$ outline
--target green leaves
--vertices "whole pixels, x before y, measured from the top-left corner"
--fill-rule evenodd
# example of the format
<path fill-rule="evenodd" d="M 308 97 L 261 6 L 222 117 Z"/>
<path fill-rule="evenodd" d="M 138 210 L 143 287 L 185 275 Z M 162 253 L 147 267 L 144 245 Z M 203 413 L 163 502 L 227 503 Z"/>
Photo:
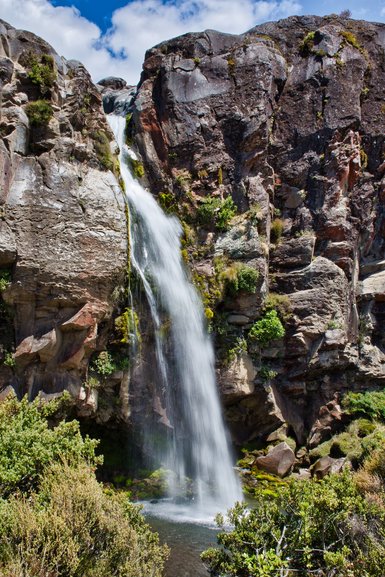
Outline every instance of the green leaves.
<path fill-rule="evenodd" d="M 57 460 L 75 464 L 85 461 L 93 466 L 101 462 L 100 457 L 95 457 L 95 451 L 98 441 L 92 440 L 87 437 L 82 439 L 77 421 L 66 422 L 62 421 L 58 426 L 50 428 L 43 412 L 39 408 L 39 402 L 28 403 L 26 398 L 19 402 L 15 399 L 7 400 L 0 404 L 0 496 L 6 496 L 17 489 L 28 491 L 32 490 L 37 484 L 40 476 L 45 468 Z M 59 409 L 59 403 L 55 402 L 50 410 Z"/>
<path fill-rule="evenodd" d="M 270 310 L 259 320 L 255 322 L 249 332 L 249 338 L 258 342 L 263 347 L 269 346 L 270 342 L 282 338 L 285 334 L 285 330 L 275 310 Z"/>
<path fill-rule="evenodd" d="M 300 577 L 306 577 L 312 572 L 328 577 L 384 577 L 378 561 L 385 552 L 383 543 L 384 531 L 384 509 L 369 502 L 359 493 L 352 474 L 347 471 L 342 474 L 328 477 L 320 481 L 292 481 L 281 486 L 276 496 L 269 496 L 263 492 L 257 493 L 252 510 L 238 504 L 229 511 L 227 520 L 220 519 L 222 529 L 232 525 L 232 530 L 226 530 L 218 535 L 219 549 L 211 549 L 203 553 L 202 559 L 213 575 L 225 575 L 229 577 L 276 577 L 281 574 L 291 574 L 290 570 Z"/>

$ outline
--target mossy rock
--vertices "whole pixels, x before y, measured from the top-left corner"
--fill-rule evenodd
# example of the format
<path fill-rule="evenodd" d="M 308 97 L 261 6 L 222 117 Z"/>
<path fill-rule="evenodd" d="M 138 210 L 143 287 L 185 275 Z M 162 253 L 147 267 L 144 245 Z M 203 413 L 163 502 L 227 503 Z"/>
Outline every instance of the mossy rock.
<path fill-rule="evenodd" d="M 334 458 L 347 457 L 351 461 L 355 463 L 359 462 L 363 455 L 363 448 L 362 443 L 359 437 L 349 432 L 344 432 L 335 437 L 332 443 L 330 450 L 330 456 Z"/>

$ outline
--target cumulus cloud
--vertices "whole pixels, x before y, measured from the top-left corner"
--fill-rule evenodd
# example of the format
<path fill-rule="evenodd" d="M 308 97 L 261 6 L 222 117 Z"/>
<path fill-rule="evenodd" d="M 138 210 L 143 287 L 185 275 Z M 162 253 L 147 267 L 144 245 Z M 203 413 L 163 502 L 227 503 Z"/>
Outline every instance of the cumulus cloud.
<path fill-rule="evenodd" d="M 231 33 L 241 33 L 263 21 L 284 17 L 293 14 L 301 13 L 301 4 L 296 0 L 209 0 L 134 0 L 112 14 L 112 26 L 104 36 L 97 25 L 84 18 L 76 8 L 54 6 L 47 0 L 0 0 L 0 17 L 16 27 L 27 29 L 41 36 L 53 46 L 60 55 L 82 61 L 96 80 L 108 75 L 116 75 L 124 77 L 130 83 L 134 84 L 138 81 L 145 51 L 154 45 L 169 38 L 191 31 L 198 31 L 210 28 Z"/>

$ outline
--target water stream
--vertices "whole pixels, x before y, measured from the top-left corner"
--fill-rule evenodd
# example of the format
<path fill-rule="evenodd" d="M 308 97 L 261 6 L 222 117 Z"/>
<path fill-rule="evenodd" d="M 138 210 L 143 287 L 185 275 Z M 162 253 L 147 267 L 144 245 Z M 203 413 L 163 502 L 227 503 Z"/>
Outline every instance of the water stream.
<path fill-rule="evenodd" d="M 207 519 L 219 511 L 223 511 L 242 498 L 240 485 L 233 468 L 232 458 L 223 419 L 215 381 L 213 346 L 206 330 L 202 304 L 194 287 L 189 281 L 180 253 L 181 226 L 177 218 L 165 214 L 150 193 L 133 177 L 129 168 L 129 159 L 132 153 L 125 144 L 125 118 L 111 115 L 108 119 L 120 148 L 120 166 L 130 210 L 130 234 L 131 262 L 142 282 L 151 312 L 155 335 L 158 376 L 163 393 L 163 400 L 169 433 L 166 450 L 160 457 L 165 468 L 173 472 L 169 479 L 171 486 L 170 497 L 189 497 L 192 488 L 184 481 L 187 477 L 192 479 L 194 499 L 183 511 L 188 518 Z M 158 514 L 167 516 L 180 515 L 182 508 L 175 501 L 159 503 Z M 161 328 L 166 317 L 169 328 L 172 346 L 167 348 Z"/>

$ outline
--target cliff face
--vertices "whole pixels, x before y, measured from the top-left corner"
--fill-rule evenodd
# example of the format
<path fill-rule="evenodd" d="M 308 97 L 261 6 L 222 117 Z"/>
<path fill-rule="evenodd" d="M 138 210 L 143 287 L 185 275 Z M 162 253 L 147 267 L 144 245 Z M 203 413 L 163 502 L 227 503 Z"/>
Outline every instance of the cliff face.
<path fill-rule="evenodd" d="M 117 166 L 110 150 L 111 135 L 101 109 L 101 91 L 108 111 L 128 112 L 128 137 L 144 163 L 144 181 L 167 211 L 176 213 L 184 224 L 183 255 L 202 298 L 217 351 L 218 380 L 232 433 L 239 443 L 266 437 L 285 422 L 299 444 L 315 445 L 340 426 L 339 398 L 345 391 L 381 387 L 384 382 L 385 224 L 383 205 L 385 197 L 385 106 L 383 101 L 385 26 L 331 17 L 295 17 L 257 27 L 240 37 L 210 31 L 187 35 L 161 44 L 147 53 L 137 94 L 120 79 L 106 79 L 97 90 L 81 63 L 61 59 L 43 40 L 0 22 L 1 142 L 0 287 L 2 296 L 0 330 L 3 363 L 0 368 L 0 387 L 14 386 L 20 394 L 55 393 L 68 388 L 76 399 L 79 415 L 95 415 L 99 395 L 98 421 L 129 418 L 126 362 L 129 340 L 124 289 L 127 261 L 127 226 Z M 158 414 L 157 419 L 167 421 L 153 385 L 156 375 L 152 324 L 140 293 L 136 303 L 142 337 L 141 353 L 131 371 L 130 389 L 132 404 L 138 415 Z M 143 168 L 139 161 L 133 167 L 140 178 Z"/>
<path fill-rule="evenodd" d="M 48 44 L 30 33 L 18 31 L 0 20 L 0 86 L 1 90 L 0 145 L 0 279 L 2 299 L 0 313 L 1 356 L 0 384 L 3 388 L 11 385 L 21 394 L 27 393 L 32 397 L 38 393 L 53 394 L 68 388 L 76 399 L 80 414 L 88 414 L 95 409 L 97 393 L 89 379 L 88 366 L 91 355 L 105 348 L 111 326 L 111 315 L 120 297 L 119 288 L 123 284 L 127 265 L 127 229 L 122 192 L 112 171 L 116 167 L 110 148 L 111 134 L 102 111 L 101 98 L 88 73 L 79 62 L 68 62 L 58 56 Z M 116 396 L 123 376 L 121 372 L 111 384 Z"/>
<path fill-rule="evenodd" d="M 259 26 L 239 37 L 210 31 L 187 35 L 164 43 L 147 52 L 141 82 L 134 101 L 129 124 L 130 137 L 141 155 L 149 184 L 165 208 L 184 220 L 183 254 L 202 293 L 218 353 L 218 375 L 230 425 L 238 442 L 266 435 L 286 421 L 300 443 L 316 444 L 338 425 L 341 417 L 337 394 L 350 390 L 383 387 L 385 372 L 383 319 L 385 314 L 384 203 L 385 104 L 383 99 L 385 26 L 335 17 L 295 17 Z M 254 340 L 252 326 L 270 310 L 276 311 L 286 331 L 283 339 Z M 258 270 L 256 286 L 241 285 L 239 271 Z"/>

